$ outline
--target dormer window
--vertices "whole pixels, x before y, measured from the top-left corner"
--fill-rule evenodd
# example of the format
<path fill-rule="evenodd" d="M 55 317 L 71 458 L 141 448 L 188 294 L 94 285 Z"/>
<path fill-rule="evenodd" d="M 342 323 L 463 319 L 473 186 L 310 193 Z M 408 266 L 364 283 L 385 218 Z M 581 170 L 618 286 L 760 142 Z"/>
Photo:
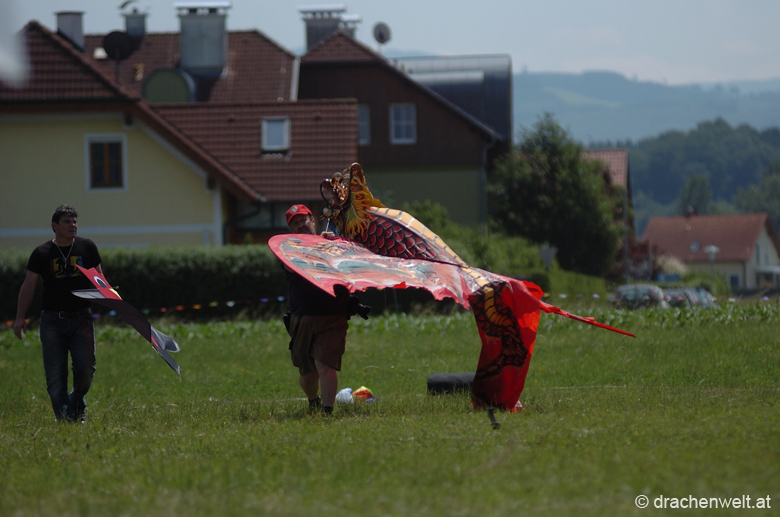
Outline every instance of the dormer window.
<path fill-rule="evenodd" d="M 262 139 L 262 154 L 288 154 L 290 149 L 290 121 L 288 117 L 269 117 L 262 119 L 261 131 Z"/>

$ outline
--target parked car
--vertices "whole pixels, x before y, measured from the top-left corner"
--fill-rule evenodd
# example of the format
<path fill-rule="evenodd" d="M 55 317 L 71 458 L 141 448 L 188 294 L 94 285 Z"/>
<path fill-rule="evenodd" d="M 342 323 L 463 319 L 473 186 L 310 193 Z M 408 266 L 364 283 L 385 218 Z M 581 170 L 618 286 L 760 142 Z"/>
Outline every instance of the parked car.
<path fill-rule="evenodd" d="M 643 308 L 661 308 L 666 309 L 670 307 L 667 301 L 663 291 L 660 287 L 649 284 L 631 284 L 618 287 L 615 298 L 615 303 L 618 308 L 638 309 Z"/>
<path fill-rule="evenodd" d="M 698 296 L 694 291 L 688 288 L 674 288 L 670 289 L 664 289 L 663 291 L 668 303 L 672 307 L 689 307 L 698 305 Z"/>
<path fill-rule="evenodd" d="M 706 289 L 701 287 L 691 289 L 695 295 L 697 299 L 697 305 L 704 307 L 712 307 L 717 305 L 717 304 L 712 294 Z"/>

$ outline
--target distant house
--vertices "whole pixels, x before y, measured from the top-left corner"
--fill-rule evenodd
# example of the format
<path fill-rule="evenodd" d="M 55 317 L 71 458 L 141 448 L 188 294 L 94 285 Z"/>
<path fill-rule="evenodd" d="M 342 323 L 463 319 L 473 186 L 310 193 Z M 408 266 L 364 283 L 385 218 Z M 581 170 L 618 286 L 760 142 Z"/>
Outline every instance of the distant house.
<path fill-rule="evenodd" d="M 363 164 L 373 191 L 388 204 L 430 199 L 446 205 L 455 221 L 473 224 L 485 218 L 485 180 L 494 159 L 508 149 L 510 125 L 496 117 L 496 102 L 460 106 L 447 97 L 453 89 L 423 85 L 431 76 L 414 78 L 350 37 L 348 16 L 326 19 L 316 13 L 307 13 L 316 45 L 301 59 L 257 31 L 226 31 L 227 3 L 175 3 L 181 25 L 180 33 L 146 33 L 146 14 L 125 12 L 126 28 L 106 35 L 82 35 L 83 12 L 58 12 L 56 32 L 32 20 L 23 30 L 31 62 L 31 80 L 19 90 L 0 84 L 0 188 L 0 246 L 28 248 L 49 235 L 47 216 L 61 203 L 75 204 L 81 213 L 81 232 L 104 246 L 146 246 L 160 244 L 221 244 L 263 240 L 286 229 L 284 213 L 291 203 L 307 203 L 317 212 L 323 203 L 318 188 L 323 179 L 359 160 Z M 500 59 L 488 59 L 482 82 L 495 81 L 496 71 L 511 64 Z M 472 71 L 465 75 L 471 86 L 481 73 Z"/>
<path fill-rule="evenodd" d="M 755 214 L 672 217 L 650 217 L 643 239 L 651 250 L 656 250 L 658 254 L 679 258 L 689 269 L 719 272 L 726 276 L 731 286 L 736 289 L 753 289 L 780 285 L 780 241 L 766 213 Z"/>
<path fill-rule="evenodd" d="M 373 193 L 386 204 L 398 206 L 403 202 L 431 200 L 447 208 L 453 220 L 462 224 L 476 224 L 486 219 L 485 182 L 494 160 L 508 150 L 511 139 L 442 95 L 342 31 L 337 31 L 310 48 L 300 60 L 299 99 L 357 98 L 359 123 L 359 157 Z M 511 109 L 504 114 L 511 118 Z M 503 130 L 512 129 L 504 124 Z"/>
<path fill-rule="evenodd" d="M 618 186 L 624 189 L 626 194 L 625 203 L 626 212 L 625 214 L 625 220 L 629 230 L 633 233 L 634 229 L 634 221 L 632 213 L 632 209 L 633 205 L 632 200 L 628 150 L 624 148 L 617 148 L 613 149 L 588 149 L 583 152 L 583 156 L 589 160 L 602 162 L 606 167 L 603 172 L 610 185 Z"/>
<path fill-rule="evenodd" d="M 178 67 L 183 49 L 175 49 L 180 38 L 144 35 L 136 54 L 118 64 L 105 58 L 106 49 L 96 46 L 97 37 L 80 38 L 81 14 L 67 13 L 77 17 L 53 32 L 33 20 L 24 28 L 33 76 L 23 88 L 15 89 L 0 85 L 0 158 L 3 162 L 0 193 L 0 246 L 29 248 L 51 235 L 47 219 L 58 204 L 70 203 L 79 208 L 81 232 L 103 246 L 145 246 L 159 244 L 214 244 L 260 240 L 285 228 L 284 211 L 292 202 L 319 203 L 318 186 L 323 177 L 357 160 L 357 103 L 348 99 L 294 101 L 294 57 L 255 32 L 241 34 L 227 48 L 226 70 L 216 78 L 212 69 L 195 66 L 188 71 Z M 221 101 L 191 102 L 192 98 L 147 100 L 142 96 L 144 84 L 156 95 L 167 92 L 196 96 L 207 93 L 218 97 Z M 255 55 L 244 58 L 241 49 L 254 49 L 271 60 L 264 66 Z"/>

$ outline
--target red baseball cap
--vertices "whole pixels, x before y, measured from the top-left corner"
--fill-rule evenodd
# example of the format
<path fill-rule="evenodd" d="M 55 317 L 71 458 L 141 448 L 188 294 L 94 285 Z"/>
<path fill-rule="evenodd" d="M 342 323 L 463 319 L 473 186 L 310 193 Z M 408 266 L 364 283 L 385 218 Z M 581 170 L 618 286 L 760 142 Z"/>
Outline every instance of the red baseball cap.
<path fill-rule="evenodd" d="M 311 215 L 312 213 L 305 205 L 301 204 L 297 204 L 292 206 L 287 210 L 286 215 L 286 220 L 288 225 L 293 217 L 297 215 Z"/>

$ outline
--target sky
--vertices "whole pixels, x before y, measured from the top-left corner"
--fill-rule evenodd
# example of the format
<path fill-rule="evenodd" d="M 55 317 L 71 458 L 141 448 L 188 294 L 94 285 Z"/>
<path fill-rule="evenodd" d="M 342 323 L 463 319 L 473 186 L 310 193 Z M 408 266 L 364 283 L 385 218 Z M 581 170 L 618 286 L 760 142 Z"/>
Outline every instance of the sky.
<path fill-rule="evenodd" d="M 305 27 L 298 9 L 303 6 L 343 4 L 351 15 L 361 15 L 356 34 L 357 40 L 386 55 L 447 55 L 510 54 L 514 72 L 554 72 L 615 71 L 631 79 L 674 85 L 772 79 L 780 77 L 780 1 L 774 0 L 536 0 L 356 0 L 342 1 L 232 0 L 227 19 L 228 30 L 257 29 L 283 47 L 300 55 L 305 47 Z M 125 29 L 120 7 L 124 0 L 0 0 L 1 16 L 0 35 L 11 26 L 16 31 L 33 18 L 52 30 L 56 28 L 56 11 L 83 11 L 85 34 L 105 33 Z M 178 31 L 179 22 L 173 0 L 132 0 L 128 7 L 147 13 L 147 32 Z M 373 27 L 381 21 L 390 27 L 391 39 L 382 48 L 373 38 Z"/>

